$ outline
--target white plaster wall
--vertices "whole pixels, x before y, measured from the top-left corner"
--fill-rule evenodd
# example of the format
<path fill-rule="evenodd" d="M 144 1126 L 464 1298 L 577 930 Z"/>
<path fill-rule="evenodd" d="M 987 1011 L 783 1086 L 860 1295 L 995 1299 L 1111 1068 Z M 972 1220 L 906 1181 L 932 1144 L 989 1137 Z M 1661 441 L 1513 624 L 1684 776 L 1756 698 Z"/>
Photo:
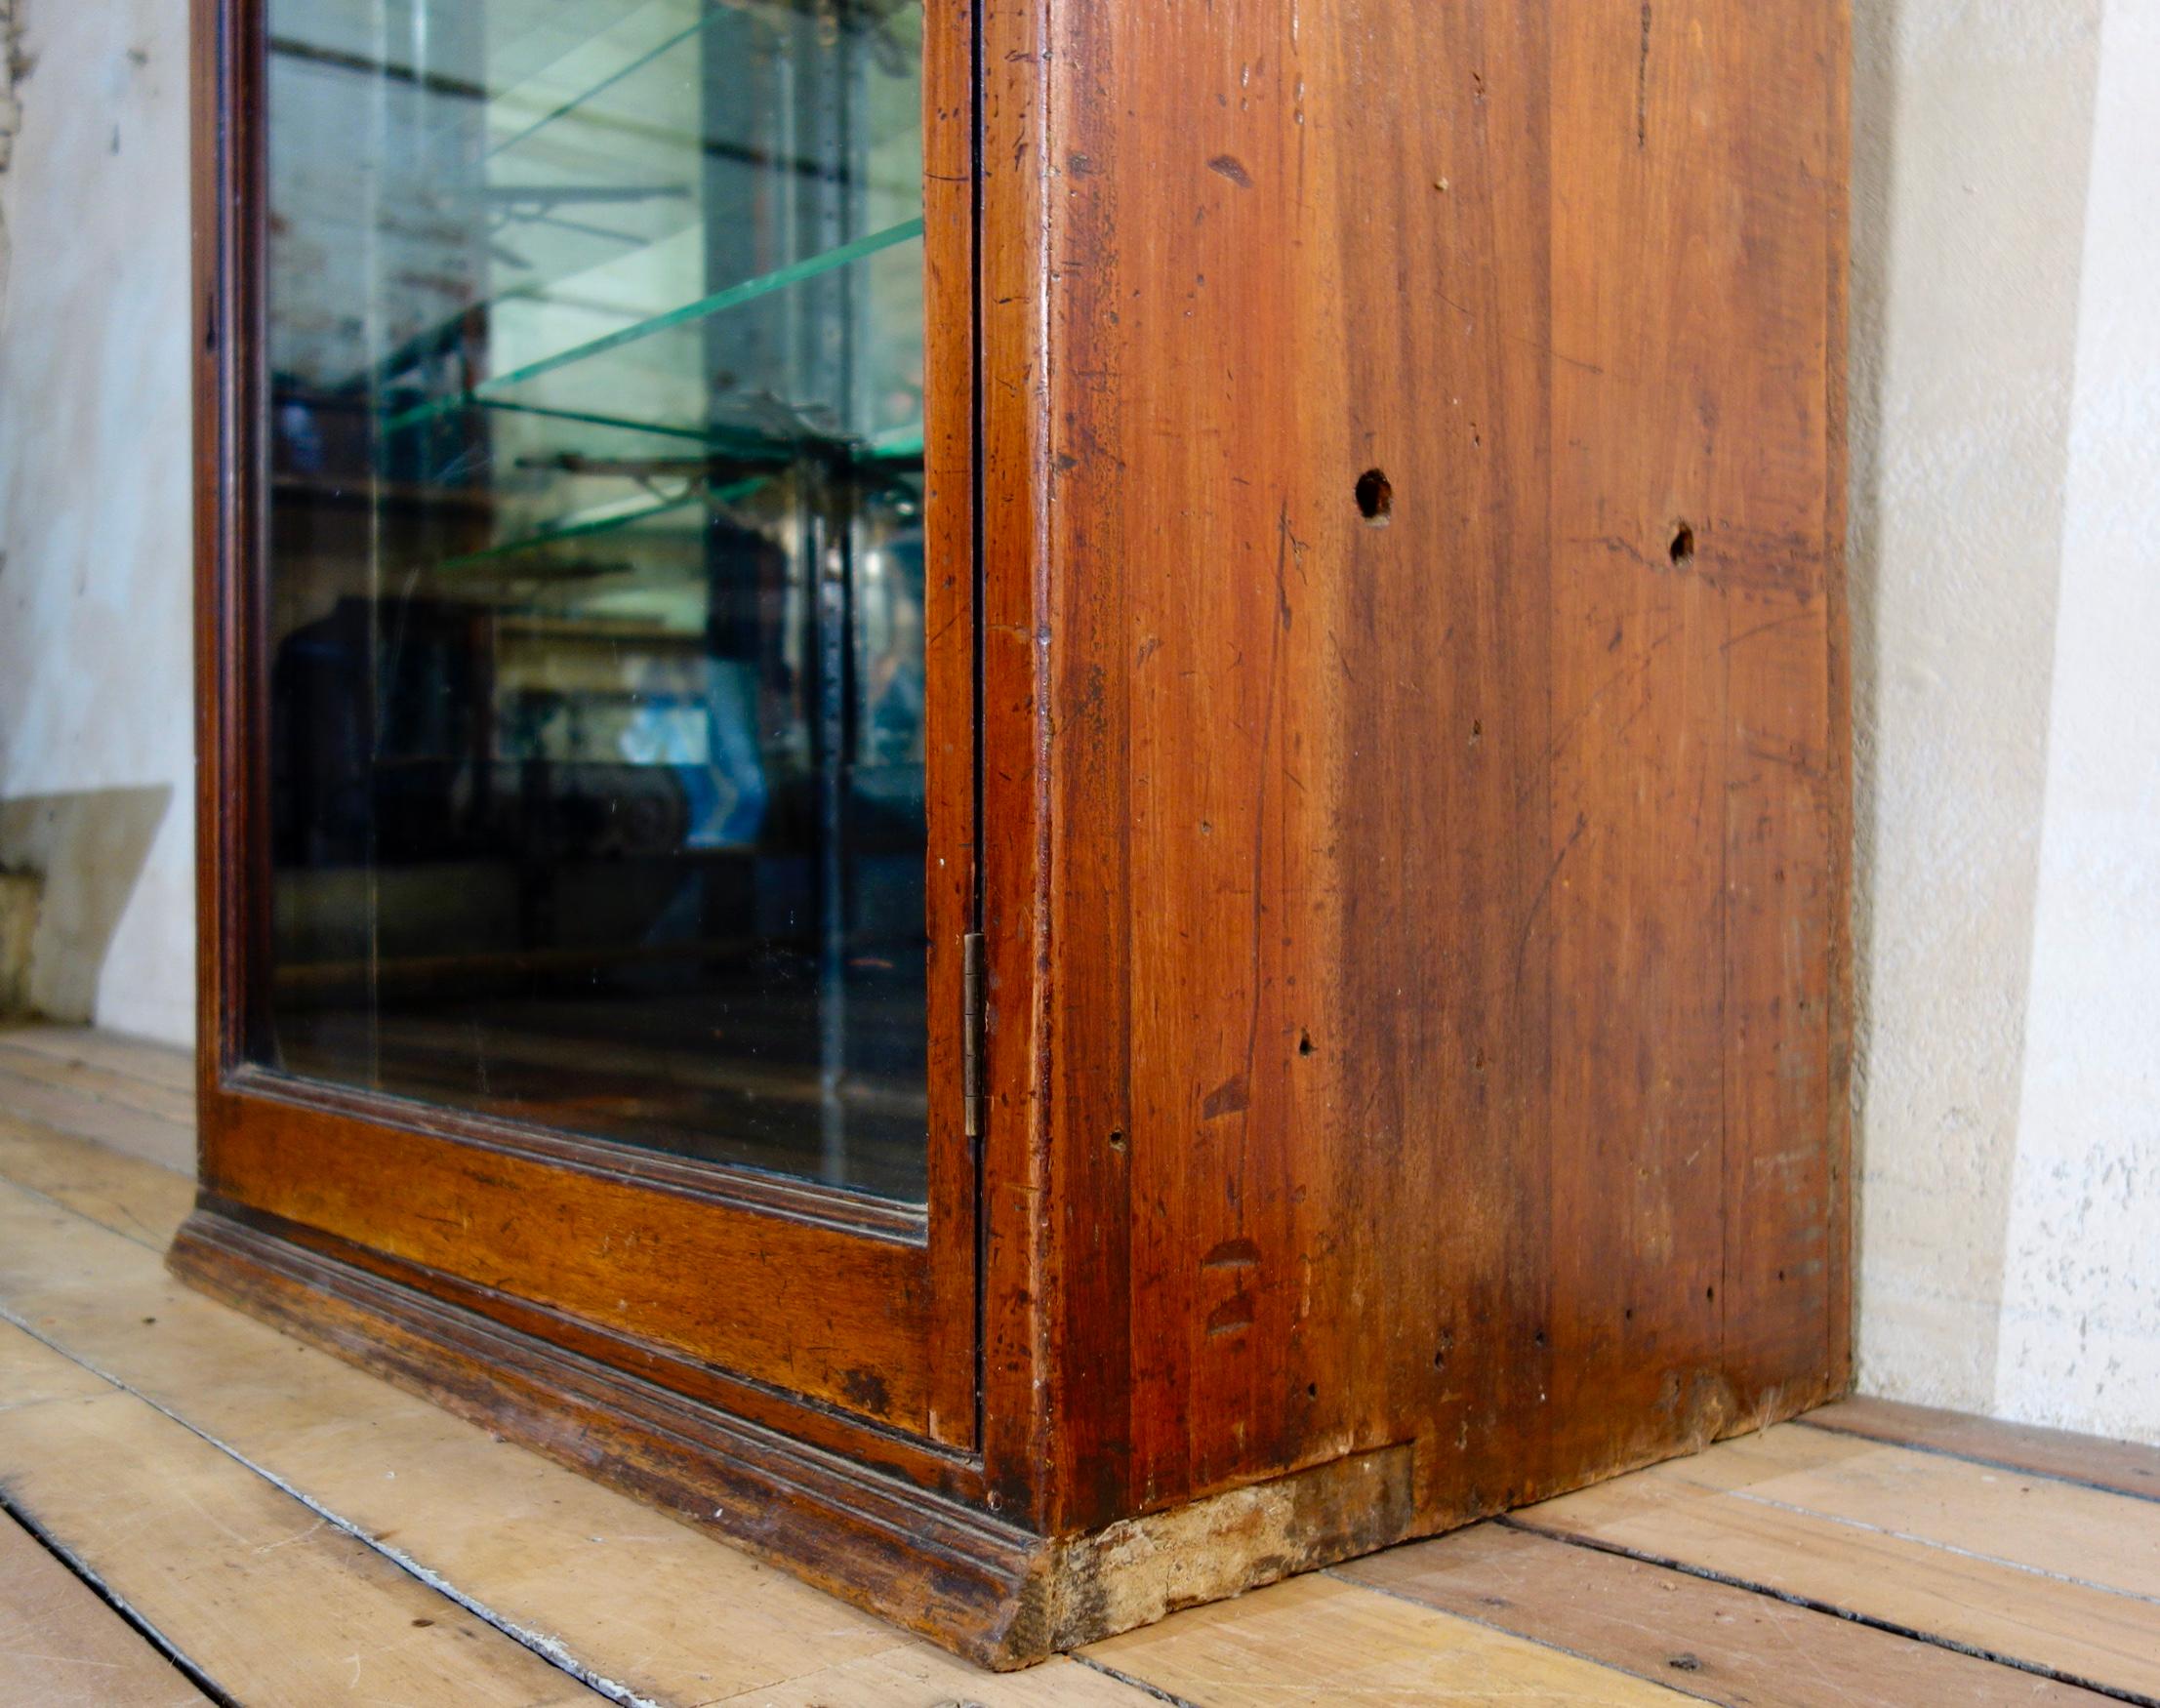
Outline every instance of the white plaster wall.
<path fill-rule="evenodd" d="M 2025 970 L 2046 759 L 2045 734 L 2089 128 L 2101 0 L 1856 0 L 1852 427 L 1858 844 L 1859 1336 L 1862 1386 L 1979 1409 L 1991 1395 L 2004 1225 L 2017 1128 Z"/>
<path fill-rule="evenodd" d="M 1858 915 L 1859 1378 L 1864 1392 L 2160 1441 L 2160 1190 L 2154 1062 L 2160 1051 L 2160 93 L 2152 0 L 1856 0 L 1853 570 L 1859 787 Z"/>
<path fill-rule="evenodd" d="M 95 1018 L 112 1028 L 182 1041 L 192 1034 L 192 1003 L 186 10 L 183 0 L 14 0 L 22 61 L 16 133 L 0 192 L 0 801 L 114 789 L 169 788 L 171 795 L 97 975 Z"/>
<path fill-rule="evenodd" d="M 2027 1005 L 2025 1062 L 2007 1241 L 1994 1407 L 2018 1418 L 2160 1441 L 2160 2 L 2109 0 L 2099 70 L 2082 283 L 2049 737 L 2050 752 Z"/>

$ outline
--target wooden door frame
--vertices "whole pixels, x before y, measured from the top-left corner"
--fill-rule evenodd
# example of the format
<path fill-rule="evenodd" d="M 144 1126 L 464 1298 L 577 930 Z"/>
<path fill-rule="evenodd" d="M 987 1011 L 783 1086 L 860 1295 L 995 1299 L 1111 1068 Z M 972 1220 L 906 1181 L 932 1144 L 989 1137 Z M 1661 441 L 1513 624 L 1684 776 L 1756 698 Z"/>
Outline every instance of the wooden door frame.
<path fill-rule="evenodd" d="M 972 0 L 932 0 L 925 34 L 927 353 L 927 611 L 930 744 L 930 1183 L 926 1207 L 886 1204 L 813 1183 L 702 1163 L 283 1076 L 247 1060 L 267 944 L 265 351 L 265 0 L 193 0 L 195 340 L 200 1206 L 176 1250 L 183 1266 L 271 1254 L 311 1285 L 367 1276 L 399 1288 L 408 1310 L 434 1304 L 475 1316 L 781 1432 L 967 1498 L 980 1489 L 978 1148 L 963 1135 L 959 1064 L 962 937 L 975 921 L 977 512 L 974 153 L 977 59 Z M 714 1275 L 815 1278 L 815 1305 L 778 1311 L 769 1280 L 751 1312 L 722 1309 Z M 609 1241 L 665 1255 L 639 1274 L 639 1304 L 613 1299 L 616 1266 L 590 1255 Z M 587 1260 L 565 1259 L 568 1229 Z"/>

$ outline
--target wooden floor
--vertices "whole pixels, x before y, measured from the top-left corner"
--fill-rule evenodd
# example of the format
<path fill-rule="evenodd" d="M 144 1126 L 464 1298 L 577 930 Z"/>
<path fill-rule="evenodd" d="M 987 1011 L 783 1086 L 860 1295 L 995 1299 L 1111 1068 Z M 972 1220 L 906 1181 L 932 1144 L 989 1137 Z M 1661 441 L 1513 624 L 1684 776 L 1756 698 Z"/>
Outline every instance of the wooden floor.
<path fill-rule="evenodd" d="M 176 1053 L 94 1033 L 20 1029 L 0 1034 L 0 1702 L 521 1704 L 590 1702 L 918 1705 L 1680 1702 L 1894 1704 L 2160 1701 L 2160 1452 L 1862 1401 L 1458 1533 L 1184 1614 L 1022 1675 L 987 1676 L 751 1560 L 171 1283 L 161 1251 L 188 1202 L 192 1139 L 188 1069 Z"/>

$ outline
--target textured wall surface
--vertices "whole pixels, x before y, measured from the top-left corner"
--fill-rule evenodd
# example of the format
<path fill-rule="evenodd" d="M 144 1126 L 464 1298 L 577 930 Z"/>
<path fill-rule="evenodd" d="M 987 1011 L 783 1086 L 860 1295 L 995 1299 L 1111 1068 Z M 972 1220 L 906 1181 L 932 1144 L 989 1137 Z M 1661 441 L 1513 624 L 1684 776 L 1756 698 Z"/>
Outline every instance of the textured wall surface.
<path fill-rule="evenodd" d="M 1853 574 L 1859 763 L 1859 1346 L 1865 1390 L 2160 1440 L 2160 0 L 1856 0 Z M 183 6 L 177 0 L 15 0 L 24 69 L 0 95 L 0 149 L 16 134 L 0 182 L 0 866 L 40 849 L 84 871 L 60 989 L 91 992 L 102 1023 L 178 1039 L 189 1032 L 191 979 Z"/>
<path fill-rule="evenodd" d="M 2153 1062 L 2160 1053 L 2160 787 L 2155 774 L 2160 615 L 2154 448 L 2160 437 L 2156 225 L 2160 122 L 2152 0 L 1856 0 L 1854 404 L 1854 584 L 1859 769 L 1859 1357 L 1863 1391 L 2160 1440 L 2160 1171 Z"/>
<path fill-rule="evenodd" d="M 2050 749 L 2026 1016 L 2022 1096 L 2006 1243 L 1993 1406 L 2017 1417 L 2160 1441 L 2160 3 L 2109 3 L 2100 63 L 2084 257 L 2049 733 Z"/>
<path fill-rule="evenodd" d="M 174 0 L 14 0 L 20 61 L 14 83 L 13 150 L 0 183 L 0 866 L 64 862 L 66 882 L 47 881 L 48 908 L 33 954 L 31 996 L 51 1011 L 158 1037 L 184 1039 L 192 1030 L 192 945 L 185 6 Z M 141 828 L 146 801 L 156 808 L 146 848 Z"/>

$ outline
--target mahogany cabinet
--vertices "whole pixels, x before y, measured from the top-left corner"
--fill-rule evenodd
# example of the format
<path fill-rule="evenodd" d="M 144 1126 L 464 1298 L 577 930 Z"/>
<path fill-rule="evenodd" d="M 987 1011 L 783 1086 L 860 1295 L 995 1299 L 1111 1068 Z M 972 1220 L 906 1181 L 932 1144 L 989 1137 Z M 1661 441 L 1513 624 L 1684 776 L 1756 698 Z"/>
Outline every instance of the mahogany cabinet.
<path fill-rule="evenodd" d="M 1844 0 L 196 0 L 201 1196 L 171 1259 L 187 1280 L 991 1665 L 1013 1665 L 1187 1605 L 1526 1502 L 1800 1411 L 1847 1385 L 1847 654 L 1842 559 L 1847 22 Z"/>

